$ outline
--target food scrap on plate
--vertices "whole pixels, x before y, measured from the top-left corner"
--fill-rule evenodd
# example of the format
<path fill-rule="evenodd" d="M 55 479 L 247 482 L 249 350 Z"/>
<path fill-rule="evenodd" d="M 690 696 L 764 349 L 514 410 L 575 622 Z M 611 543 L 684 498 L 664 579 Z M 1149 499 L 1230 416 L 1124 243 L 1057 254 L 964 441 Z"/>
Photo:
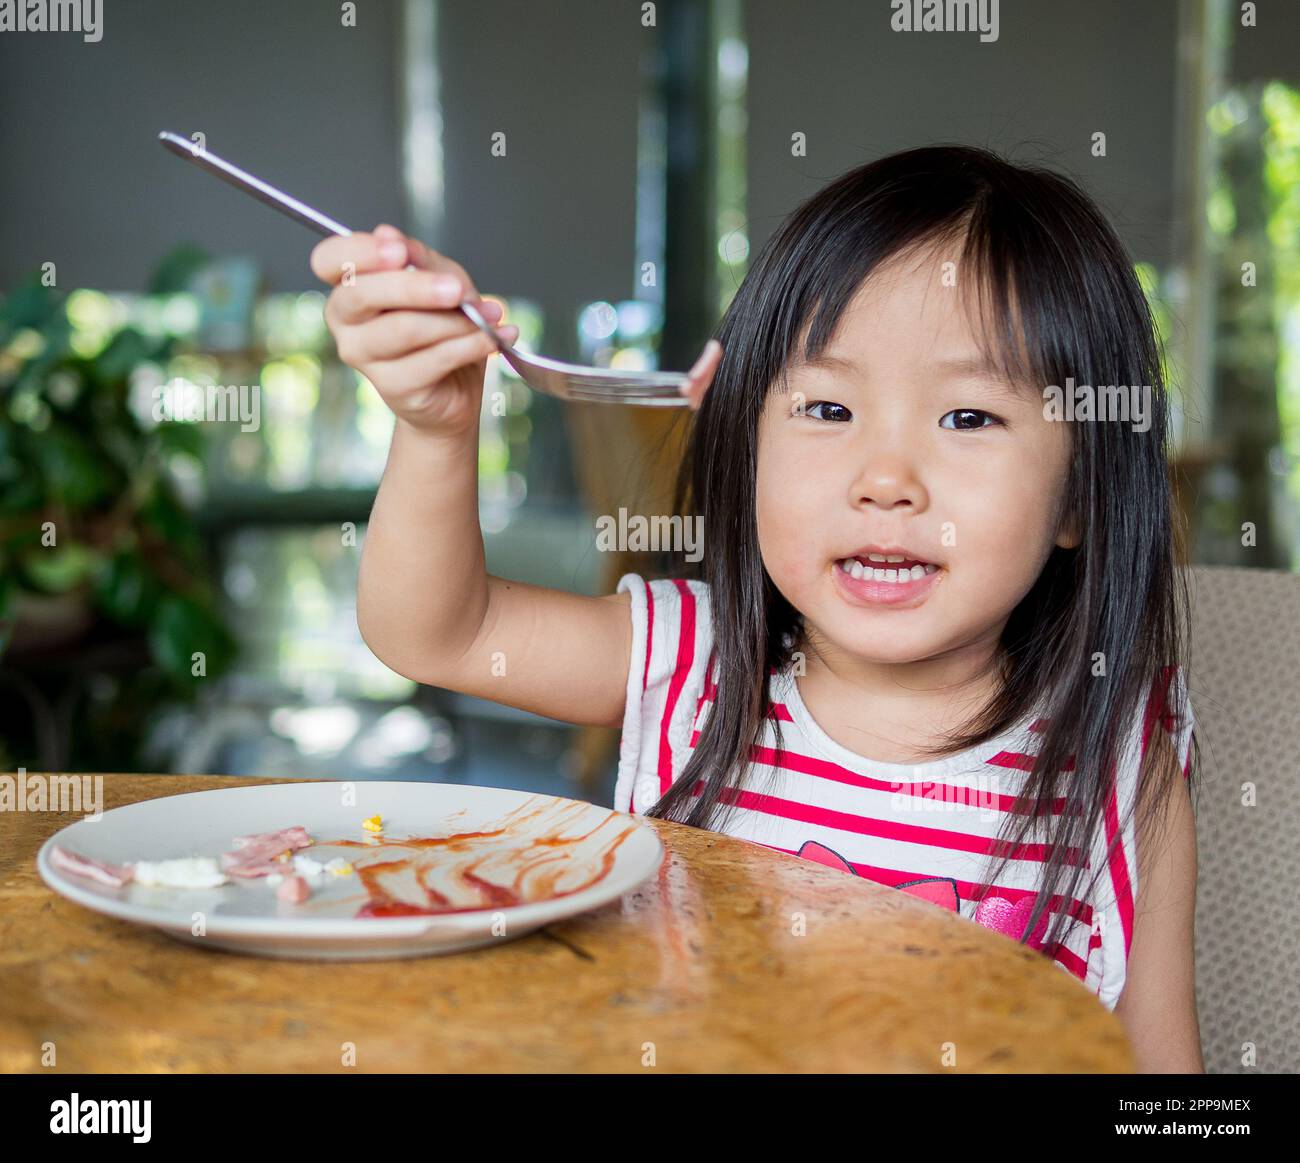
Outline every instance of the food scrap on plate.
<path fill-rule="evenodd" d="M 276 862 L 282 855 L 311 845 L 313 841 L 302 826 L 296 826 L 273 832 L 236 837 L 233 841 L 236 851 L 221 854 L 221 866 L 230 876 L 245 878 L 264 876 L 283 871 L 283 865 Z"/>
<path fill-rule="evenodd" d="M 130 865 L 115 865 L 107 862 L 99 861 L 70 852 L 56 845 L 51 848 L 50 861 L 53 866 L 61 871 L 95 881 L 111 887 L 123 887 L 132 881 L 134 874 Z"/>
<path fill-rule="evenodd" d="M 277 888 L 277 899 L 299 904 L 311 895 L 311 883 L 325 876 L 345 877 L 354 873 L 354 865 L 339 856 L 324 863 L 299 852 L 315 843 L 302 825 L 269 832 L 234 837 L 234 850 L 221 854 L 219 860 L 211 857 L 189 857 L 159 861 L 140 861 L 118 865 L 73 853 L 55 844 L 50 851 L 50 863 L 61 871 L 111 887 L 124 887 L 133 882 L 148 887 L 211 888 L 231 883 L 231 879 L 249 880 L 265 878 L 268 885 Z M 378 815 L 362 825 L 370 830 L 371 821 L 379 822 Z"/>
<path fill-rule="evenodd" d="M 228 883 L 229 879 L 219 868 L 216 859 L 205 857 L 192 857 L 155 862 L 137 861 L 132 866 L 135 882 L 143 885 L 190 888 L 212 888 Z"/>
<path fill-rule="evenodd" d="M 360 821 L 359 829 L 365 837 L 315 840 L 302 825 L 234 837 L 232 850 L 214 858 L 193 856 L 178 859 L 113 865 L 50 846 L 50 862 L 62 871 L 119 889 L 131 883 L 189 889 L 262 882 L 283 904 L 300 905 L 312 897 L 324 878 L 357 877 L 356 891 L 326 904 L 348 905 L 359 892 L 366 898 L 352 915 L 357 918 L 432 916 L 497 910 L 556 899 L 583 891 L 606 876 L 613 865 L 615 851 L 637 828 L 620 825 L 612 812 L 575 835 L 572 829 L 574 813 L 583 814 L 589 806 L 563 801 L 535 806 L 531 800 L 498 822 L 462 831 L 446 831 L 438 835 L 389 838 L 379 813 Z M 343 856 L 324 858 L 339 847 L 364 851 L 355 865 Z"/>
<path fill-rule="evenodd" d="M 277 889 L 277 898 L 282 901 L 290 903 L 300 903 L 304 901 L 310 896 L 311 890 L 304 878 L 300 876 L 293 876 L 283 880 Z"/>

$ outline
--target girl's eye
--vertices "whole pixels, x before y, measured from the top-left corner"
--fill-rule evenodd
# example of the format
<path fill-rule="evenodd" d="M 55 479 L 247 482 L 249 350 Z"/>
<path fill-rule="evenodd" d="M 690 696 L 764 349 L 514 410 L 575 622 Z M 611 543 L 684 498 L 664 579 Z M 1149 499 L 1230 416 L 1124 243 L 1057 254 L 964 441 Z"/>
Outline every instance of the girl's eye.
<path fill-rule="evenodd" d="M 984 411 L 971 409 L 958 409 L 945 414 L 940 423 L 940 427 L 950 427 L 955 430 L 966 431 L 977 431 L 989 426 L 999 425 L 1003 422 L 992 414 Z M 950 426 L 943 423 L 949 416 L 958 417 L 964 420 L 981 417 L 993 422 L 989 425 L 976 423 L 972 424 L 956 423 Z"/>
<path fill-rule="evenodd" d="M 805 409 L 805 414 L 817 419 L 828 420 L 832 422 L 846 422 L 852 419 L 852 413 L 842 405 L 831 402 L 819 401 L 809 405 Z M 836 410 L 831 417 L 816 414 L 818 409 L 831 409 Z"/>

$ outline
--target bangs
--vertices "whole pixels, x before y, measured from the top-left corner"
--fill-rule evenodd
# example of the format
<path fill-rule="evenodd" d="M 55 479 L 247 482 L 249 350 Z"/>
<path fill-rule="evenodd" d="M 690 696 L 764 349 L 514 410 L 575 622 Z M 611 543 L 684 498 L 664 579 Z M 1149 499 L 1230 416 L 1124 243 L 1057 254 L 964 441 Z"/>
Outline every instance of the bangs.
<path fill-rule="evenodd" d="M 865 264 L 844 264 L 843 270 L 829 269 L 831 286 L 824 288 L 799 326 L 797 335 L 772 382 L 773 391 L 789 392 L 789 372 L 802 366 L 831 362 L 825 354 L 849 303 L 877 271 L 897 261 L 953 262 L 964 313 L 980 358 L 969 370 L 988 370 L 1010 385 L 1015 394 L 1040 400 L 1044 388 L 1052 379 L 1052 356 L 1039 339 L 1047 332 L 1044 319 L 1022 317 L 1020 304 L 1036 302 L 1030 289 L 1023 286 L 1020 271 L 1006 247 L 997 245 L 1000 236 L 989 229 L 981 208 L 938 226 L 925 236 L 897 240 Z M 960 253 L 949 250 L 961 241 Z"/>
<path fill-rule="evenodd" d="M 1128 256 L 1081 191 L 1069 181 L 1046 172 L 1018 171 L 1000 164 L 987 171 L 971 165 L 951 174 L 910 174 L 911 182 L 867 181 L 859 171 L 853 187 L 831 192 L 814 214 L 797 213 L 789 223 L 790 237 L 776 241 L 770 279 L 786 279 L 786 293 L 757 294 L 758 324 L 752 336 L 760 356 L 753 371 L 767 372 L 766 390 L 789 391 L 789 371 L 824 356 L 849 302 L 873 274 L 896 259 L 951 261 L 967 321 L 983 362 L 1020 394 L 1040 398 L 1048 385 L 1063 385 L 1070 376 L 1079 384 L 1144 384 L 1162 390 L 1161 367 L 1149 308 Z"/>

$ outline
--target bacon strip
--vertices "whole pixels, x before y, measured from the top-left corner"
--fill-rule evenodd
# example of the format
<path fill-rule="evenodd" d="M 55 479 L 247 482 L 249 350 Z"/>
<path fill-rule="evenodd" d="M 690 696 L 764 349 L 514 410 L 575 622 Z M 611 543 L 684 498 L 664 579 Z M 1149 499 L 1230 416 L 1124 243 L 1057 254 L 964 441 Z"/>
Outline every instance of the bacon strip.
<path fill-rule="evenodd" d="M 131 882 L 133 878 L 133 870 L 128 866 L 121 866 L 93 859 L 70 852 L 58 846 L 53 846 L 50 851 L 50 863 L 56 868 L 69 874 L 93 880 L 110 887 L 122 887 Z"/>
<path fill-rule="evenodd" d="M 315 843 L 301 825 L 273 832 L 234 837 L 235 851 L 220 854 L 220 863 L 222 870 L 232 877 L 253 878 L 284 871 L 285 864 L 274 859 L 282 853 L 307 847 Z"/>

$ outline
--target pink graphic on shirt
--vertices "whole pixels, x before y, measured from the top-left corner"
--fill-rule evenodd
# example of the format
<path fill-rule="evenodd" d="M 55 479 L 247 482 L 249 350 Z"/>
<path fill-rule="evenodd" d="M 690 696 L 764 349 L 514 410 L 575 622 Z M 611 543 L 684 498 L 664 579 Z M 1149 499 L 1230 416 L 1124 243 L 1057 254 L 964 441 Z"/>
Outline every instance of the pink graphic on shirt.
<path fill-rule="evenodd" d="M 979 902 L 976 909 L 975 918 L 977 922 L 995 931 L 1001 932 L 1015 940 L 1020 940 L 1031 915 L 1034 904 L 1033 894 L 1014 902 L 1004 897 L 990 895 Z M 1033 948 L 1041 950 L 1048 923 L 1048 917 L 1046 911 L 1040 917 L 1026 944 Z"/>
<path fill-rule="evenodd" d="M 833 850 L 817 842 L 811 841 L 806 841 L 797 852 L 797 856 L 807 859 L 857 875 L 856 870 L 841 856 Z"/>
<path fill-rule="evenodd" d="M 902 883 L 895 886 L 898 890 L 955 912 L 959 911 L 960 898 L 956 884 L 950 877 L 935 877 Z"/>
<path fill-rule="evenodd" d="M 989 895 L 976 904 L 974 919 L 977 923 L 1017 940 L 1021 937 L 1033 908 L 1034 898 L 1030 895 L 1016 901 L 1000 896 Z M 953 911 L 958 911 L 961 900 L 955 880 L 947 877 L 929 877 L 899 884 L 894 887 L 908 894 Z M 815 841 L 806 841 L 795 855 L 856 875 L 861 875 L 846 859 L 832 849 Z M 1038 950 L 1047 927 L 1047 914 L 1041 917 L 1027 943 Z"/>
<path fill-rule="evenodd" d="M 957 911 L 960 899 L 955 882 L 951 878 L 934 877 L 919 879 L 894 886 L 901 891 L 953 911 Z M 859 875 L 854 867 L 838 853 L 826 846 L 814 841 L 807 841 L 800 848 L 796 855 L 855 875 Z"/>

